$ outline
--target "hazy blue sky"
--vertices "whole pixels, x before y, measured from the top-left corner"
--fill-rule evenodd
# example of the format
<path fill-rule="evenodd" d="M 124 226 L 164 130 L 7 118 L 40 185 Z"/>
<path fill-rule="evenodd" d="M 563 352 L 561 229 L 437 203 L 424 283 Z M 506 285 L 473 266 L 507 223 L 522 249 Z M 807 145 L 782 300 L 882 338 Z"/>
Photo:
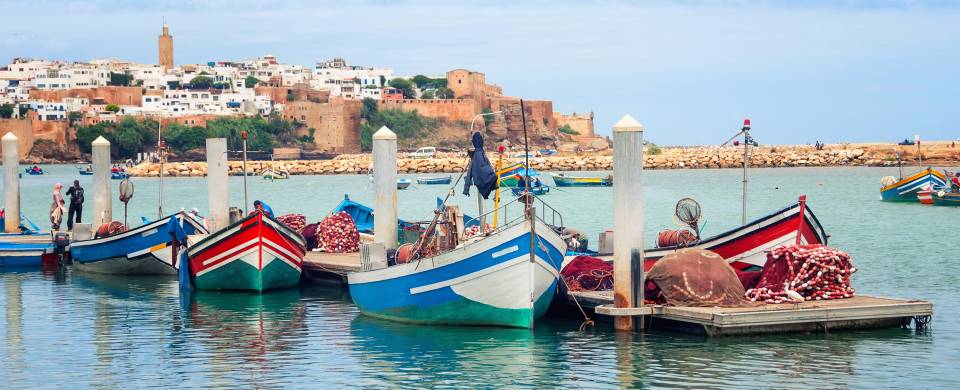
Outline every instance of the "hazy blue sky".
<path fill-rule="evenodd" d="M 456 67 L 486 72 L 488 81 L 502 85 L 506 94 L 534 99 L 553 99 L 556 111 L 595 112 L 598 132 L 609 135 L 611 125 L 627 113 L 647 125 L 647 138 L 662 144 L 718 144 L 730 136 L 745 115 L 752 117 L 756 138 L 762 143 L 800 143 L 817 141 L 891 141 L 920 133 L 924 139 L 953 139 L 960 136 L 960 1 L 794 1 L 530 2 L 308 2 L 226 0 L 220 1 L 90 1 L 0 1 L 5 14 L 0 25 L 0 62 L 19 56 L 74 60 L 110 57 L 156 63 L 156 38 L 165 17 L 174 36 L 176 63 L 249 58 L 272 52 L 283 62 L 307 64 L 338 55 L 355 64 L 393 67 L 398 74 L 439 74 Z"/>

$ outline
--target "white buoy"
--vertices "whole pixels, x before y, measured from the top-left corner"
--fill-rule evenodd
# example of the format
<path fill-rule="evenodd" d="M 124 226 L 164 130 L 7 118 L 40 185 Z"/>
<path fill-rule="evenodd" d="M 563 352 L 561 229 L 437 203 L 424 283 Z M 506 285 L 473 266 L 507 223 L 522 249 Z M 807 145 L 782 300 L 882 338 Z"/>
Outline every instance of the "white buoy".
<path fill-rule="evenodd" d="M 207 166 L 208 201 L 210 225 L 210 231 L 214 232 L 227 227 L 230 223 L 229 216 L 228 167 L 227 142 L 225 138 L 211 138 L 206 140 Z"/>
<path fill-rule="evenodd" d="M 101 224 L 112 222 L 112 198 L 110 153 L 111 143 L 101 136 L 92 142 L 93 184 L 93 229 L 96 230 Z"/>
<path fill-rule="evenodd" d="M 643 201 L 642 171 L 643 167 L 643 136 L 644 126 L 627 114 L 613 126 L 614 153 L 613 168 L 614 183 L 613 187 L 614 199 L 613 207 L 614 223 L 614 307 L 630 308 L 642 306 L 643 278 Z M 617 316 L 615 320 L 615 329 L 620 330 L 634 330 L 633 318 L 629 316 Z M 638 259 L 632 260 L 632 255 Z"/>
<path fill-rule="evenodd" d="M 3 230 L 7 233 L 19 233 L 20 217 L 20 192 L 19 173 L 20 169 L 19 164 L 19 139 L 11 132 L 8 133 L 2 137 L 2 147 L 4 174 L 4 208 L 6 217 Z"/>
<path fill-rule="evenodd" d="M 373 144 L 374 185 L 375 197 L 374 238 L 375 242 L 383 243 L 386 249 L 396 249 L 398 241 L 397 190 L 397 138 L 395 133 L 384 125 L 372 136 Z"/>

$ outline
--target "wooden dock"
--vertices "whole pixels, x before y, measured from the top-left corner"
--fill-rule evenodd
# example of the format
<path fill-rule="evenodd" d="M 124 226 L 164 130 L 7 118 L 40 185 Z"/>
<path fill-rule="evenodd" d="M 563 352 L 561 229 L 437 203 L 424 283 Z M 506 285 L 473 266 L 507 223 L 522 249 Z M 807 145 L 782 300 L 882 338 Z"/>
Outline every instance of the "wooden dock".
<path fill-rule="evenodd" d="M 310 251 L 306 254 L 303 264 L 303 272 L 307 279 L 313 282 L 333 282 L 346 284 L 346 275 L 351 272 L 361 271 L 361 263 L 360 252 L 352 253 L 331 253 Z"/>
<path fill-rule="evenodd" d="M 912 320 L 916 329 L 923 329 L 933 313 L 932 303 L 926 301 L 860 296 L 845 299 L 822 301 L 810 301 L 798 304 L 765 304 L 760 306 L 736 308 L 704 307 L 686 307 L 655 305 L 648 305 L 641 309 L 613 309 L 613 291 L 582 291 L 568 293 L 568 303 L 573 304 L 574 297 L 586 309 L 591 310 L 599 316 L 644 315 L 649 328 L 703 334 L 709 336 L 721 336 L 799 332 L 824 332 L 832 330 L 883 328 L 909 326 Z"/>

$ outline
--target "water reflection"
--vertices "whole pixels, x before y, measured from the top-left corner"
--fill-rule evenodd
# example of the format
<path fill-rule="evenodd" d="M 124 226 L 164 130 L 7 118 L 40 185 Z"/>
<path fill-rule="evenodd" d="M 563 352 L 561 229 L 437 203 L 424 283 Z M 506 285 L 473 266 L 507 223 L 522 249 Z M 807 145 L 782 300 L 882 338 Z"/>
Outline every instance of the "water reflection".
<path fill-rule="evenodd" d="M 1 279 L 4 285 L 4 292 L 5 326 L 6 330 L 5 335 L 5 341 L 3 344 L 4 355 L 6 358 L 3 364 L 8 365 L 11 369 L 11 377 L 3 380 L 11 380 L 15 383 L 21 379 L 22 371 L 24 367 L 22 338 L 23 324 L 23 316 L 22 283 L 21 279 L 16 273 L 3 273 Z"/>
<path fill-rule="evenodd" d="M 206 367 L 205 374 L 212 385 L 233 387 L 239 385 L 257 387 L 276 386 L 290 381 L 291 367 L 300 363 L 295 353 L 308 334 L 305 319 L 306 307 L 301 301 L 302 295 L 298 289 L 286 289 L 259 294 L 239 292 L 192 291 L 188 312 L 184 313 L 185 328 L 181 330 L 192 340 L 200 344 L 188 350 L 177 349 L 178 358 L 201 359 Z"/>

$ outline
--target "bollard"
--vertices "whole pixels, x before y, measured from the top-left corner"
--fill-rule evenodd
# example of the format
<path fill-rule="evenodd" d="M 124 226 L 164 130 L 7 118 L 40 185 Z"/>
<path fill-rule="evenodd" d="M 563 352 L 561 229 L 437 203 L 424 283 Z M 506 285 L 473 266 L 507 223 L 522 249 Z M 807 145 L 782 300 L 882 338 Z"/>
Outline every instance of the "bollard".
<path fill-rule="evenodd" d="M 398 245 L 397 186 L 397 136 L 388 128 L 384 125 L 372 136 L 373 142 L 374 186 L 375 198 L 374 241 L 384 244 L 385 249 L 396 249 Z"/>
<path fill-rule="evenodd" d="M 7 233 L 19 233 L 20 219 L 20 208 L 19 155 L 19 143 L 18 138 L 11 132 L 8 133 L 2 137 L 2 147 L 4 174 L 4 209 L 6 217 L 3 230 Z"/>
<path fill-rule="evenodd" d="M 643 125 L 627 114 L 613 126 L 614 153 L 613 172 L 615 183 L 613 187 L 614 197 L 613 209 L 614 221 L 614 306 L 620 308 L 638 307 L 642 305 L 643 273 L 643 187 L 642 183 L 643 157 Z M 617 316 L 614 323 L 616 330 L 634 330 L 634 319 L 629 316 Z M 634 273 L 639 267 L 639 276 Z M 636 262 L 640 263 L 637 268 Z"/>
<path fill-rule="evenodd" d="M 208 196 L 208 201 L 210 224 L 209 229 L 211 233 L 227 227 L 230 223 L 229 201 L 228 194 L 228 166 L 227 143 L 226 138 L 207 138 L 206 143 Z"/>
<path fill-rule="evenodd" d="M 92 220 L 93 224 L 93 230 L 96 231 L 101 224 L 112 222 L 112 198 L 110 153 L 111 143 L 101 136 L 92 142 L 93 184 L 93 216 Z"/>

